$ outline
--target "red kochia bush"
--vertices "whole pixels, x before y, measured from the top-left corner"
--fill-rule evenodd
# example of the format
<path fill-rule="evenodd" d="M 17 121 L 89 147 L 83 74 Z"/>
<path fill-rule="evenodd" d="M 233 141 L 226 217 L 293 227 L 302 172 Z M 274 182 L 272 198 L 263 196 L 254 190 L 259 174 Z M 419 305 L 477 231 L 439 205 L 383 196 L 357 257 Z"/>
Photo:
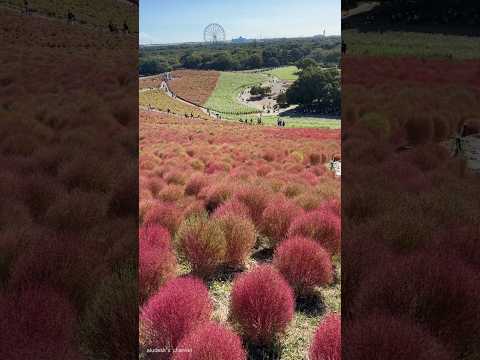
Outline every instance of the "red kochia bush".
<path fill-rule="evenodd" d="M 293 202 L 283 197 L 274 200 L 267 206 L 263 212 L 262 217 L 261 230 L 269 239 L 272 245 L 274 245 L 280 242 L 286 238 L 288 230 L 293 220 L 303 214 L 303 210 Z"/>
<path fill-rule="evenodd" d="M 162 226 L 169 230 L 170 234 L 173 236 L 177 230 L 182 220 L 182 211 L 174 204 L 163 203 L 161 202 L 157 202 L 148 209 L 144 217 L 144 224 L 157 224 Z"/>
<path fill-rule="evenodd" d="M 202 174 L 193 175 L 187 183 L 185 190 L 185 194 L 190 196 L 194 195 L 196 196 L 204 187 L 208 185 L 208 178 Z"/>
<path fill-rule="evenodd" d="M 74 328 L 76 324 L 76 314 L 71 304 L 59 293 L 47 287 L 28 287 L 17 293 L 6 296 L 0 296 L 0 358 L 12 360 L 43 359 L 61 360 L 66 359 L 76 359 L 80 358 L 74 350 Z"/>
<path fill-rule="evenodd" d="M 235 195 L 235 198 L 246 205 L 249 210 L 251 218 L 254 224 L 258 226 L 261 222 L 262 218 L 262 214 L 265 209 L 269 203 L 271 199 L 271 193 L 266 189 L 262 187 L 250 185 L 242 187 Z"/>
<path fill-rule="evenodd" d="M 294 298 L 293 291 L 283 277 L 271 265 L 263 265 L 255 268 L 251 271 L 238 276 L 234 282 L 231 294 L 231 318 L 238 323 L 245 336 L 253 342 L 262 345 L 270 344 L 274 341 L 276 336 L 284 332 L 288 324 L 292 319 L 294 311 Z"/>
<path fill-rule="evenodd" d="M 218 360 L 246 360 L 246 354 L 243 348 L 241 340 L 239 336 L 224 326 L 213 322 L 209 322 L 201 325 L 191 332 L 182 340 L 178 346 L 178 351 L 187 350 L 189 352 L 178 352 L 173 355 L 173 360 L 209 360 L 213 359 Z"/>
<path fill-rule="evenodd" d="M 212 311 L 212 303 L 208 293 L 208 290 L 201 280 L 191 277 L 177 278 L 169 281 L 154 295 L 149 300 L 141 311 L 141 320 L 146 329 L 147 334 L 147 342 L 150 347 L 169 349 L 175 349 L 182 338 L 201 323 L 209 321 Z M 164 358 L 170 358 L 171 353 L 164 353 Z"/>
<path fill-rule="evenodd" d="M 378 359 L 401 360 L 409 360 L 413 359 L 420 360 L 447 360 L 454 359 L 436 339 L 413 323 L 413 322 L 378 313 L 374 313 L 353 323 L 349 322 L 343 333 L 343 341 L 347 346 L 344 347 L 344 360 L 365 360 Z M 326 359 L 313 357 L 310 359 Z"/>
<path fill-rule="evenodd" d="M 153 224 L 144 226 L 140 229 L 139 250 L 139 295 L 142 302 L 161 286 L 164 282 L 175 276 L 176 259 L 171 247 L 171 240 L 168 231 L 164 228 L 158 225 Z"/>
<path fill-rule="evenodd" d="M 332 281 L 332 264 L 329 253 L 317 243 L 309 239 L 298 237 L 288 239 L 279 245 L 275 253 L 273 260 L 273 264 L 282 274 L 298 295 L 309 295 L 315 286 L 324 286 Z"/>
<path fill-rule="evenodd" d="M 220 184 L 218 185 L 206 187 L 202 193 L 205 191 L 206 193 L 205 202 L 205 206 L 208 212 L 213 212 L 219 206 L 228 200 L 229 200 L 232 195 L 232 187 L 227 184 Z"/>
<path fill-rule="evenodd" d="M 320 204 L 320 205 L 319 209 L 329 211 L 338 216 L 341 216 L 341 204 L 339 200 L 335 198 L 333 199 L 331 199 Z"/>
<path fill-rule="evenodd" d="M 333 314 L 326 317 L 316 330 L 313 341 L 310 347 L 309 354 L 309 360 L 341 360 L 341 319 L 339 315 Z M 381 359 L 387 359 L 386 357 Z"/>
<path fill-rule="evenodd" d="M 289 229 L 288 233 L 288 237 L 299 236 L 310 238 L 316 241 L 332 254 L 337 254 L 340 249 L 340 218 L 336 215 L 329 211 L 321 210 L 315 210 L 304 215 L 294 220 Z"/>
<path fill-rule="evenodd" d="M 224 203 L 217 208 L 213 214 L 214 217 L 221 217 L 228 214 L 233 214 L 250 220 L 250 212 L 247 206 L 243 203 L 236 199 L 232 199 Z"/>

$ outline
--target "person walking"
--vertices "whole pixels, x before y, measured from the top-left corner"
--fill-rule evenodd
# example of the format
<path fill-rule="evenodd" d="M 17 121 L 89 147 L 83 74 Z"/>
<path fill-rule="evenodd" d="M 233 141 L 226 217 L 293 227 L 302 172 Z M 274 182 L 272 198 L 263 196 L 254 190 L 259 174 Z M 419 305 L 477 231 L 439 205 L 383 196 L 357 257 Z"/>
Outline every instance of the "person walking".
<path fill-rule="evenodd" d="M 465 131 L 465 127 L 463 124 L 458 130 L 455 136 L 455 155 L 453 156 L 456 156 L 463 152 L 463 138 Z"/>

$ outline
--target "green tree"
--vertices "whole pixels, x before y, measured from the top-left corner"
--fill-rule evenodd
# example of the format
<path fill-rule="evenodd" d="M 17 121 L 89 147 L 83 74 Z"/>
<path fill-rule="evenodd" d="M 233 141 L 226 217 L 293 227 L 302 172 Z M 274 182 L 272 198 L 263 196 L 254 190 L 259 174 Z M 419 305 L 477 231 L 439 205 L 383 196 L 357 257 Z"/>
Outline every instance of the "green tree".
<path fill-rule="evenodd" d="M 310 58 L 305 58 L 297 63 L 297 67 L 303 70 L 307 68 L 308 67 L 313 66 L 315 67 L 319 65 L 316 61 Z"/>
<path fill-rule="evenodd" d="M 301 72 L 299 79 L 295 81 L 293 85 L 287 90 L 286 94 L 287 100 L 289 104 L 298 104 L 302 107 L 309 110 L 318 111 L 324 113 L 336 113 L 340 111 L 341 98 L 340 89 L 340 75 L 338 69 L 324 69 L 320 67 L 308 67 Z"/>

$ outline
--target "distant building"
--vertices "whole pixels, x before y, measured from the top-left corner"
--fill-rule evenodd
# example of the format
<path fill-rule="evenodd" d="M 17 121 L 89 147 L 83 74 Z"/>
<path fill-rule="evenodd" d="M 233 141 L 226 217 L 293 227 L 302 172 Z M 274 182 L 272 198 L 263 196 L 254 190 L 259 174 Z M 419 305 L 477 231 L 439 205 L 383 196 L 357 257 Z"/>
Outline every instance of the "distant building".
<path fill-rule="evenodd" d="M 245 38 L 241 36 L 237 38 L 231 40 L 232 43 L 245 43 L 250 42 L 253 40 Z"/>

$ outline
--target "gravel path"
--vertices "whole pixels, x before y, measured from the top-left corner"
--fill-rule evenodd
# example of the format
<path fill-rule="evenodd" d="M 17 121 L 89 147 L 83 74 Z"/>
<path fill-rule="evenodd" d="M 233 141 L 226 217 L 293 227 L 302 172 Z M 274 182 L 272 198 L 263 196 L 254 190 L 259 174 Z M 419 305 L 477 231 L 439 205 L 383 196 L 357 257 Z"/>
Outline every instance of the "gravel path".
<path fill-rule="evenodd" d="M 475 173 L 480 175 L 480 134 L 474 134 L 476 135 L 471 135 L 463 138 L 463 146 L 464 148 L 463 155 L 467 161 L 467 166 Z M 452 153 L 452 157 L 454 152 L 455 146 L 455 140 L 451 139 L 444 143 Z"/>
<path fill-rule="evenodd" d="M 250 87 L 243 90 L 238 97 L 237 100 L 240 103 L 247 106 L 256 108 L 263 112 L 263 115 L 277 115 L 282 112 L 289 109 L 284 109 L 274 110 L 274 106 L 277 104 L 276 99 L 277 96 L 288 89 L 289 85 L 289 82 L 280 80 L 280 79 L 274 76 L 270 76 L 268 81 L 261 83 L 263 87 L 269 86 L 272 90 L 271 95 L 265 97 L 259 100 L 248 100 L 251 98 L 250 91 Z"/>

